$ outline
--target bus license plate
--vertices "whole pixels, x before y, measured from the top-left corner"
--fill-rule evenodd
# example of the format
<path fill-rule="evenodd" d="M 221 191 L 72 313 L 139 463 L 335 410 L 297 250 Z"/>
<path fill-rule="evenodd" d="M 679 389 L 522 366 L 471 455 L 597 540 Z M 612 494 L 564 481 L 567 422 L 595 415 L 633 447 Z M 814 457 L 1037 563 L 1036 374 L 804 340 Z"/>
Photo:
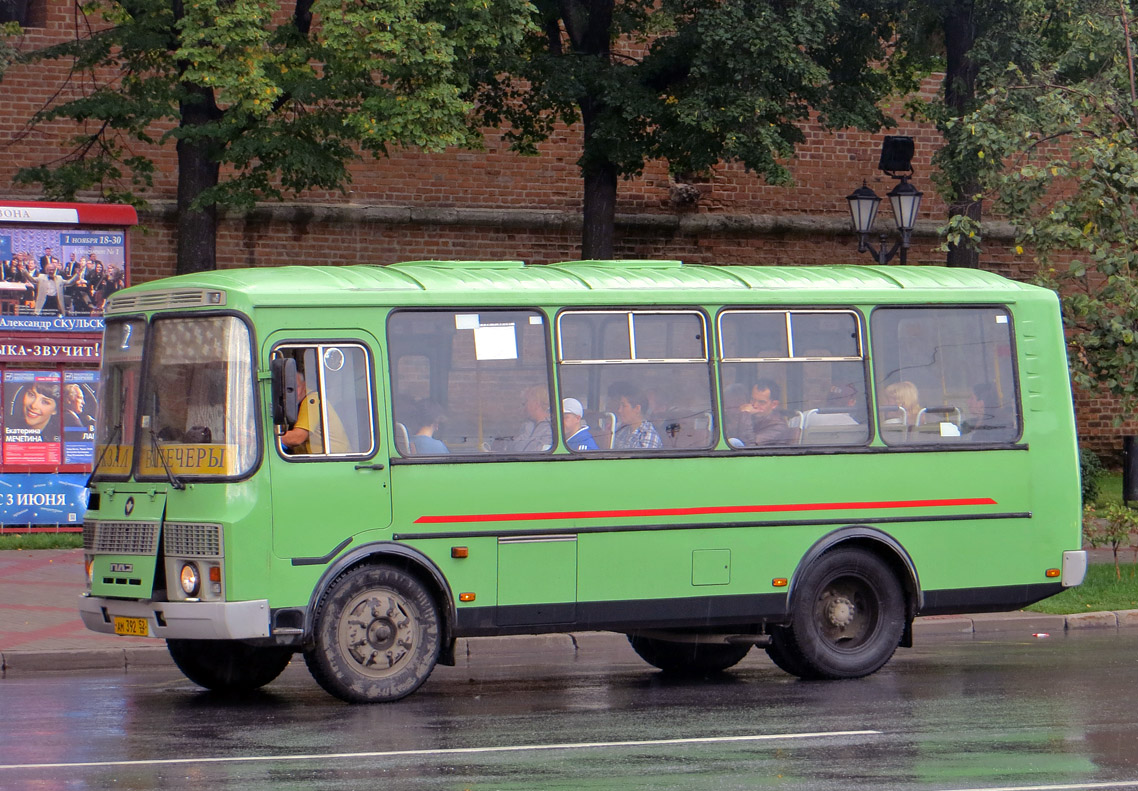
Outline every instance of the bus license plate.
<path fill-rule="evenodd" d="M 117 617 L 113 618 L 114 633 L 118 635 L 139 636 L 148 636 L 147 618 Z"/>

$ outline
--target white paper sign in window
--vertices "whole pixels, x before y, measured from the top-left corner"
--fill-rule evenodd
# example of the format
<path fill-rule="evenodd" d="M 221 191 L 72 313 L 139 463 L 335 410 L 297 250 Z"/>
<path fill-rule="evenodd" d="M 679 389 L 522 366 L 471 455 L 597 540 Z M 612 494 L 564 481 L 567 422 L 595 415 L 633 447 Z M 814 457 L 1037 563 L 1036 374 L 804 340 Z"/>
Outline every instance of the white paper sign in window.
<path fill-rule="evenodd" d="M 474 329 L 475 351 L 477 360 L 510 360 L 518 358 L 516 331 L 513 322 L 508 324 L 493 324 L 481 325 Z"/>

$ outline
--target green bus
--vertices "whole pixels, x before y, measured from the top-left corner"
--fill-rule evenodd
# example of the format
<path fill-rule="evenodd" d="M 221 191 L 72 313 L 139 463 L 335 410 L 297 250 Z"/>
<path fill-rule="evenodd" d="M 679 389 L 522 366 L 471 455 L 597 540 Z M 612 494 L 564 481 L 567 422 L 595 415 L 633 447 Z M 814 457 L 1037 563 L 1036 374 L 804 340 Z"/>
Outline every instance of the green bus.
<path fill-rule="evenodd" d="M 394 701 L 418 689 L 438 663 L 453 664 L 457 637 L 597 630 L 624 633 L 647 663 L 676 674 L 729 669 L 758 645 L 783 669 L 802 678 L 848 679 L 873 673 L 911 639 L 916 615 L 1012 610 L 1080 583 L 1085 573 L 1075 424 L 1057 295 L 982 271 L 913 267 L 723 267 L 626 260 L 527 266 L 520 262 L 422 261 L 383 266 L 261 268 L 180 276 L 125 289 L 107 303 L 97 450 L 84 533 L 88 585 L 79 612 L 93 631 L 162 638 L 185 676 L 208 689 L 242 691 L 269 683 L 299 651 L 320 686 L 352 702 Z"/>

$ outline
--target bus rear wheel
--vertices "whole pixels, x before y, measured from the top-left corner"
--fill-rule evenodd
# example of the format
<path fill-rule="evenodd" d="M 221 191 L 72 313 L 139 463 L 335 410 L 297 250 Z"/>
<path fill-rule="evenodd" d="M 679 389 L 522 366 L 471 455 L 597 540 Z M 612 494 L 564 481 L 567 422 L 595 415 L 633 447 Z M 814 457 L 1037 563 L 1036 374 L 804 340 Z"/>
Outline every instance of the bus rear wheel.
<path fill-rule="evenodd" d="M 880 669 L 892 656 L 902 637 L 905 621 L 904 593 L 896 575 L 880 557 L 863 549 L 840 548 L 825 553 L 804 571 L 796 586 L 791 605 L 791 623 L 772 634 L 770 657 L 782 668 L 803 678 L 820 679 L 843 679 L 864 677 Z"/>
<path fill-rule="evenodd" d="M 315 645 L 305 652 L 306 663 L 315 680 L 332 695 L 353 703 L 392 702 L 411 694 L 428 678 L 435 666 L 440 651 L 439 616 L 434 598 L 424 586 L 409 573 L 387 566 L 360 566 L 346 572 L 334 581 L 322 597 L 315 616 Z"/>
<path fill-rule="evenodd" d="M 167 639 L 167 648 L 175 664 L 188 679 L 198 685 L 215 692 L 237 694 L 253 691 L 269 683 L 278 677 L 289 663 L 293 653 L 290 649 L 254 646 L 230 640 Z"/>
<path fill-rule="evenodd" d="M 670 641 L 630 634 L 628 638 L 633 649 L 643 660 L 667 673 L 693 675 L 720 672 L 736 665 L 745 657 L 751 648 L 751 644 L 737 644 L 686 642 Z"/>

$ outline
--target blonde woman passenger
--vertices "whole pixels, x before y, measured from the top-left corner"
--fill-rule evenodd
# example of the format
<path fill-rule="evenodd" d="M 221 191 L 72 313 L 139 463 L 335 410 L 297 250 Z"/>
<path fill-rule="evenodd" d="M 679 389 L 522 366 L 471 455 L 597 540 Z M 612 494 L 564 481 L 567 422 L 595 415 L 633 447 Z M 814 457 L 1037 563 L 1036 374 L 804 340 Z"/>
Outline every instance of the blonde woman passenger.
<path fill-rule="evenodd" d="M 920 411 L 918 389 L 911 381 L 900 381 L 886 386 L 882 394 L 880 402 L 883 414 L 883 425 L 899 425 L 906 421 L 909 426 L 915 425 Z M 895 414 L 895 410 L 885 408 L 888 407 L 899 407 L 904 410 L 904 418 Z M 893 415 L 885 419 L 884 415 Z"/>

